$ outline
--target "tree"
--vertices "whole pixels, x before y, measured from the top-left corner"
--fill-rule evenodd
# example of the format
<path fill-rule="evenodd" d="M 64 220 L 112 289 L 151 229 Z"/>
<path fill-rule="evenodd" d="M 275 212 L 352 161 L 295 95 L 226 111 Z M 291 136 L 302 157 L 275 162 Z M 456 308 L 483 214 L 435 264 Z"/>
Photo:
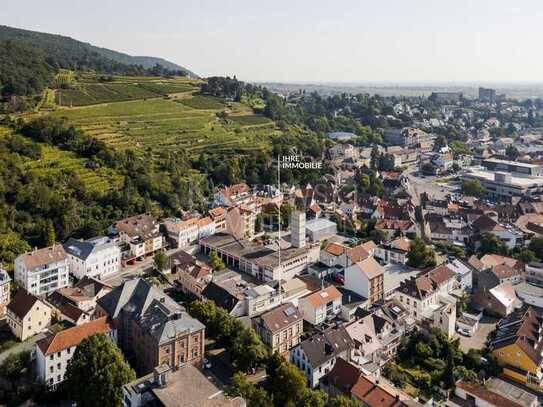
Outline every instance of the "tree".
<path fill-rule="evenodd" d="M 362 405 L 361 403 L 356 400 L 345 395 L 339 395 L 330 399 L 329 405 L 327 406 L 332 407 L 361 407 Z"/>
<path fill-rule="evenodd" d="M 309 396 L 305 393 L 307 392 L 306 379 L 303 373 L 294 365 L 288 362 L 281 356 L 277 352 L 269 358 L 266 368 L 266 372 L 268 377 L 268 383 L 267 388 L 273 399 L 276 406 L 293 405 L 298 405 L 304 397 Z"/>
<path fill-rule="evenodd" d="M 507 146 L 505 153 L 508 158 L 513 161 L 514 161 L 518 158 L 520 154 L 517 148 L 513 145 L 508 145 L 510 146 Z"/>
<path fill-rule="evenodd" d="M 56 240 L 56 236 L 55 229 L 53 223 L 51 219 L 47 219 L 45 223 L 44 232 L 44 245 L 48 247 L 53 245 L 54 244 Z"/>
<path fill-rule="evenodd" d="M 513 258 L 517 259 L 525 264 L 529 264 L 538 260 L 538 259 L 534 252 L 527 248 L 522 248 L 517 252 L 513 254 Z"/>
<path fill-rule="evenodd" d="M 210 252 L 210 261 L 211 267 L 215 270 L 219 271 L 225 268 L 225 264 L 215 251 Z"/>
<path fill-rule="evenodd" d="M 256 387 L 254 383 L 250 382 L 245 374 L 241 372 L 236 372 L 232 377 L 230 385 L 225 388 L 225 392 L 228 396 L 235 397 L 243 397 L 251 407 L 272 407 L 273 403 L 270 396 L 264 389 Z"/>
<path fill-rule="evenodd" d="M 103 334 L 95 334 L 84 339 L 77 347 L 75 352 L 66 369 L 65 382 L 65 387 L 69 395 L 82 407 L 116 407 L 122 404 L 122 386 L 136 378 L 134 371 L 129 367 L 120 351 L 112 341 Z"/>
<path fill-rule="evenodd" d="M 534 237 L 531 240 L 528 248 L 534 253 L 540 261 L 543 261 L 543 238 Z"/>
<path fill-rule="evenodd" d="M 238 334 L 234 337 L 230 350 L 233 362 L 235 363 L 236 367 L 242 371 L 247 371 L 252 368 L 255 368 L 262 364 L 267 355 L 266 349 L 255 331 L 244 327 L 240 324 L 241 330 L 238 330 Z"/>
<path fill-rule="evenodd" d="M 447 146 L 447 142 L 446 138 L 442 135 L 439 135 L 435 140 L 434 142 L 433 151 L 440 151 L 440 149 Z"/>
<path fill-rule="evenodd" d="M 23 352 L 9 354 L 1 365 L 0 368 L 2 375 L 13 380 L 21 375 L 22 370 L 26 368 L 30 361 L 30 351 L 21 351 Z"/>
<path fill-rule="evenodd" d="M 508 255 L 508 249 L 506 245 L 495 235 L 490 233 L 486 233 L 481 237 L 480 241 L 480 245 L 478 251 L 483 254 L 491 253 L 503 255 Z"/>
<path fill-rule="evenodd" d="M 436 174 L 437 168 L 435 165 L 429 162 L 428 163 L 424 163 L 421 167 L 421 170 L 424 175 L 432 175 Z"/>
<path fill-rule="evenodd" d="M 407 264 L 412 267 L 417 268 L 421 268 L 434 267 L 436 264 L 435 253 L 432 248 L 425 245 L 421 238 L 417 236 L 411 243 L 407 256 L 408 259 Z"/>
<path fill-rule="evenodd" d="M 161 271 L 165 270 L 168 264 L 168 259 L 165 253 L 161 251 L 159 251 L 154 255 L 153 260 L 154 265 L 157 270 Z"/>
<path fill-rule="evenodd" d="M 463 180 L 462 183 L 461 190 L 462 188 L 462 193 L 469 196 L 479 197 L 483 196 L 484 192 L 484 190 L 479 180 Z"/>

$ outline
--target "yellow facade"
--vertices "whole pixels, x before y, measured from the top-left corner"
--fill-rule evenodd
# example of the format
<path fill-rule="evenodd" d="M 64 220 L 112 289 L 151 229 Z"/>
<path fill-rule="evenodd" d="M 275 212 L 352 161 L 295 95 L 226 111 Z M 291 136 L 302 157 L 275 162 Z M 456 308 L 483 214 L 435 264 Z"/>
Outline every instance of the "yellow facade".
<path fill-rule="evenodd" d="M 531 387 L 535 387 L 532 383 L 528 383 L 527 375 L 521 373 L 507 368 L 508 365 L 514 367 L 519 368 L 536 376 L 539 369 L 539 366 L 515 343 L 502 347 L 498 348 L 492 351 L 492 355 L 500 364 L 504 366 L 503 374 L 518 382 L 526 384 Z"/>

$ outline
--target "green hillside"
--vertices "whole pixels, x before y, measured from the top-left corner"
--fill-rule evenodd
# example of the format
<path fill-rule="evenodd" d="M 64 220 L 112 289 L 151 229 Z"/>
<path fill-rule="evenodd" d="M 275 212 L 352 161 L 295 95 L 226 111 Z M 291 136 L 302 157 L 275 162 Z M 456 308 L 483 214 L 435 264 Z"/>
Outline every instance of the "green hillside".
<path fill-rule="evenodd" d="M 64 36 L 21 29 L 0 25 L 0 41 L 11 41 L 40 50 L 45 53 L 47 62 L 54 68 L 60 68 L 86 70 L 94 70 L 98 72 L 116 73 L 133 72 L 136 65 L 149 70 L 158 64 L 169 70 L 176 71 L 182 71 L 186 76 L 197 77 L 194 73 L 183 67 L 161 58 L 134 56 L 99 47 Z"/>

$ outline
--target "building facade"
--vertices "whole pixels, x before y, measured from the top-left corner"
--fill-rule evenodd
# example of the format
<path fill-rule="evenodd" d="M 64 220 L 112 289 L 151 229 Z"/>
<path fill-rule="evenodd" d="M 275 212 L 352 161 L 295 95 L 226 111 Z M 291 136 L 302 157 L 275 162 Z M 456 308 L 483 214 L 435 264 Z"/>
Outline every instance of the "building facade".
<path fill-rule="evenodd" d="M 78 280 L 87 277 L 102 279 L 119 272 L 121 268 L 121 250 L 109 237 L 96 237 L 85 241 L 82 241 L 71 238 L 64 244 L 64 249 L 67 255 L 70 271 Z"/>

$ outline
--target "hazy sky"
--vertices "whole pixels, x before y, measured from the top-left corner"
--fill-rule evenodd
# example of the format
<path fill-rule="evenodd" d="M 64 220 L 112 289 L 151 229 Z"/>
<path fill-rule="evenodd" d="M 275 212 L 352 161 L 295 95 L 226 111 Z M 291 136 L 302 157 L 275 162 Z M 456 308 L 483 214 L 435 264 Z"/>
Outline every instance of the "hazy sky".
<path fill-rule="evenodd" d="M 401 82 L 438 81 L 543 81 L 543 0 L 314 0 L 164 0 L 160 1 L 120 0 L 1 0 L 0 24 L 66 35 L 101 46 L 135 55 L 161 56 L 186 67 L 201 75 L 236 75 L 242 80 L 276 81 L 365 82 L 376 81 Z"/>

